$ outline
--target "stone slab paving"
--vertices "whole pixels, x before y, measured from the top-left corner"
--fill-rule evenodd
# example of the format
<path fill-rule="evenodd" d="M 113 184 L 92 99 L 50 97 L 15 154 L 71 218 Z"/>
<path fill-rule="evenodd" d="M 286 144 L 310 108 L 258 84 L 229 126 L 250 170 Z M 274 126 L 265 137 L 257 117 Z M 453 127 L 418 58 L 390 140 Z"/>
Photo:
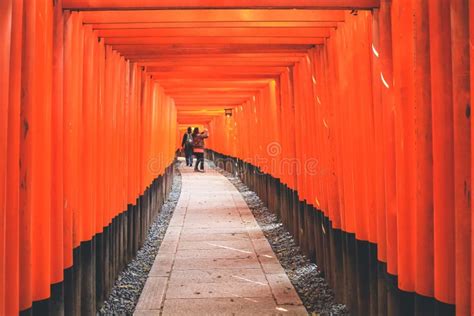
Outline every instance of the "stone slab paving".
<path fill-rule="evenodd" d="M 216 171 L 208 168 L 205 173 L 195 173 L 191 168 L 180 167 L 182 178 L 182 192 L 169 226 L 136 308 L 135 315 L 307 315 L 305 308 L 241 195 L 227 179 Z"/>

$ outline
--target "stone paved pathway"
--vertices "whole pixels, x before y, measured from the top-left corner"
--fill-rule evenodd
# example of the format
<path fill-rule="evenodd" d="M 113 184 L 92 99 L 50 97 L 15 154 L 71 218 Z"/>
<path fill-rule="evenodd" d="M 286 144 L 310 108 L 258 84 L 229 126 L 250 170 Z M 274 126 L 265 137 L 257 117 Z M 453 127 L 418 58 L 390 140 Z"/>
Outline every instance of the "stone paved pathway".
<path fill-rule="evenodd" d="M 169 226 L 136 308 L 135 315 L 297 315 L 307 315 L 306 310 L 241 195 L 227 179 L 212 169 L 207 168 L 206 173 L 194 173 L 191 168 L 181 167 L 182 179 L 182 192 Z"/>

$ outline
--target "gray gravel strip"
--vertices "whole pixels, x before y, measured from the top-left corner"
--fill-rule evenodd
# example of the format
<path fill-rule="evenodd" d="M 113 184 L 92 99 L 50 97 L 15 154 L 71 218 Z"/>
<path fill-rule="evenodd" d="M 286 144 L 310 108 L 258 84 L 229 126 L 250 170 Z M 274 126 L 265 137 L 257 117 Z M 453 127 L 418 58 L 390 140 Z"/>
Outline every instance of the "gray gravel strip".
<path fill-rule="evenodd" d="M 160 212 L 151 226 L 148 232 L 148 236 L 144 243 L 143 247 L 138 251 L 136 256 L 133 260 L 119 275 L 115 283 L 110 295 L 99 312 L 100 315 L 132 315 L 144 286 L 151 268 L 156 257 L 179 198 L 181 190 L 181 176 L 178 170 L 176 170 L 170 195 L 168 199 L 163 205 Z"/>
<path fill-rule="evenodd" d="M 301 251 L 295 243 L 293 238 L 279 220 L 276 215 L 266 208 L 256 193 L 252 191 L 238 178 L 224 170 L 216 167 L 216 170 L 225 176 L 236 187 L 243 197 L 270 244 L 293 285 L 298 293 L 304 305 L 309 313 L 315 313 L 321 315 L 349 315 L 348 309 L 344 304 L 340 304 L 335 301 L 334 293 L 322 276 L 318 266 L 310 261 Z"/>

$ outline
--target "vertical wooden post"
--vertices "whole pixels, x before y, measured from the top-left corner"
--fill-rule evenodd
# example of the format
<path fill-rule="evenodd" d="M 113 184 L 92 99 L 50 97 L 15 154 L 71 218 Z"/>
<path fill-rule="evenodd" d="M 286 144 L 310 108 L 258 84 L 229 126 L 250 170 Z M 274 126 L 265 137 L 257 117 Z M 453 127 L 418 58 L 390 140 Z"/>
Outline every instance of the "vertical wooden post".
<path fill-rule="evenodd" d="M 8 291 L 4 291 L 5 301 L 5 308 L 4 313 L 7 315 L 19 313 L 19 261 L 20 217 L 19 213 L 20 193 L 20 167 L 18 162 L 20 161 L 20 116 L 21 94 L 21 73 L 22 51 L 23 19 L 23 0 L 18 1 L 12 1 L 13 6 L 12 10 L 12 28 L 11 32 L 12 36 L 10 54 L 10 70 L 8 120 L 8 150 L 6 200 L 6 230 L 5 234 L 6 254 L 6 266 L 5 283 L 8 287 Z"/>
<path fill-rule="evenodd" d="M 471 279 L 471 314 L 474 313 L 474 305 L 472 302 L 474 302 L 474 240 L 474 235 L 472 231 L 472 227 L 474 227 L 474 216 L 471 215 L 471 269 Z M 470 45 L 470 94 L 471 102 L 469 106 L 469 116 L 471 116 L 472 108 L 472 101 L 474 98 L 474 45 Z M 471 4 L 469 7 L 469 27 L 470 43 L 474 43 L 474 5 Z M 473 143 L 474 139 L 474 129 L 471 121 L 471 179 L 474 179 L 474 147 Z M 471 193 L 471 214 L 474 208 L 474 195 Z"/>
<path fill-rule="evenodd" d="M 415 18 L 414 33 L 415 74 L 414 83 L 416 105 L 415 103 L 416 131 L 415 135 L 416 153 L 416 212 L 415 225 L 416 239 L 415 248 L 415 290 L 419 293 L 426 296 L 433 296 L 434 276 L 433 261 L 433 155 L 431 93 L 430 58 L 429 18 L 428 11 L 429 0 L 413 1 L 413 10 Z"/>
<path fill-rule="evenodd" d="M 432 106 L 433 164 L 434 230 L 434 293 L 436 299 L 446 303 L 454 303 L 455 279 L 451 276 L 455 275 L 455 254 L 454 231 L 455 227 L 453 210 L 454 206 L 454 141 L 452 86 L 451 29 L 450 24 L 450 11 L 449 2 L 445 1 L 429 2 L 430 44 L 431 64 Z"/>
<path fill-rule="evenodd" d="M 472 230 L 472 227 L 474 227 L 474 216 L 471 215 L 471 255 L 471 314 L 474 313 L 474 305 L 472 302 L 474 302 L 474 234 Z M 469 52 L 470 60 L 470 73 L 471 95 L 470 93 L 471 102 L 469 106 L 469 114 L 471 117 L 472 107 L 472 100 L 474 100 L 474 45 L 470 45 L 471 48 Z M 470 2 L 469 9 L 469 42 L 474 44 L 474 6 Z M 474 179 L 474 147 L 472 143 L 474 140 L 474 129 L 472 125 L 472 119 L 471 122 L 471 179 Z M 474 206 L 472 194 L 471 195 L 471 214 L 474 209 Z"/>
<path fill-rule="evenodd" d="M 471 308 L 470 282 L 471 276 L 470 266 L 471 232 L 471 211 L 470 207 L 471 183 L 471 147 L 470 90 L 470 74 L 469 45 L 473 45 L 469 40 L 469 6 L 474 5 L 467 0 L 452 0 L 450 8 L 451 34 L 452 80 L 454 141 L 454 199 L 455 219 L 454 223 L 455 229 L 455 292 L 456 314 L 461 315 L 469 315 Z"/>
<path fill-rule="evenodd" d="M 9 153 L 8 142 L 8 115 L 9 111 L 10 75 L 10 56 L 12 40 L 12 23 L 13 5 L 12 1 L 3 1 L 0 4 L 0 38 L 2 38 L 2 43 L 0 43 L 0 314 L 5 313 L 5 294 L 6 288 L 5 275 L 9 272 L 5 270 L 7 253 L 6 252 L 6 232 L 8 223 L 6 223 L 7 189 L 7 158 Z"/>
<path fill-rule="evenodd" d="M 400 289 L 410 292 L 414 290 L 414 265 L 412 261 L 415 257 L 413 240 L 415 239 L 414 231 L 416 203 L 415 178 L 416 172 L 415 147 L 415 114 L 414 89 L 414 65 L 413 16 L 413 3 L 403 3 L 396 2 L 392 6 L 393 83 L 395 127 L 396 198 L 397 204 L 397 241 L 398 283 Z"/>
<path fill-rule="evenodd" d="M 382 116 L 383 124 L 384 149 L 385 191 L 386 224 L 387 270 L 390 274 L 397 274 L 397 231 L 396 222 L 397 206 L 395 184 L 396 174 L 395 155 L 395 141 L 393 91 L 393 77 L 392 38 L 391 15 L 391 0 L 382 0 L 379 15 L 380 52 L 381 71 L 377 81 L 382 87 L 382 104 L 383 112 Z"/>
<path fill-rule="evenodd" d="M 62 1 L 57 1 L 54 7 L 52 43 L 53 52 L 52 55 L 53 62 L 52 75 L 52 116 L 51 120 L 52 136 L 52 141 L 51 145 L 52 151 L 51 164 L 52 168 L 51 199 L 51 282 L 53 286 L 51 296 L 51 314 L 58 314 L 64 313 L 64 301 L 63 278 L 64 263 L 63 220 L 64 205 L 63 186 L 63 115 L 63 66 L 64 58 L 63 54 L 64 44 L 64 18 L 62 8 Z"/>
<path fill-rule="evenodd" d="M 21 84 L 22 88 L 21 111 L 20 165 L 20 207 L 19 211 L 21 227 L 20 236 L 20 310 L 30 309 L 32 302 L 32 258 L 31 254 L 32 250 L 32 234 L 31 230 L 33 199 L 32 181 L 33 177 L 32 167 L 33 163 L 32 138 L 32 127 L 33 113 L 32 108 L 35 101 L 35 95 L 36 83 L 34 75 L 35 71 L 35 33 L 36 27 L 35 23 L 36 15 L 32 12 L 36 12 L 36 3 L 33 1 L 25 1 L 23 14 L 25 18 L 24 27 Z"/>
<path fill-rule="evenodd" d="M 380 39 L 382 35 L 380 32 L 380 9 L 374 9 L 372 17 L 372 57 L 372 84 L 373 102 L 374 124 L 374 165 L 375 176 L 373 186 L 374 186 L 376 219 L 377 234 L 376 238 L 377 242 L 377 252 L 378 260 L 386 263 L 386 220 L 384 170 L 384 151 L 383 124 L 382 94 L 386 89 L 380 81 L 381 66 L 380 49 Z"/>

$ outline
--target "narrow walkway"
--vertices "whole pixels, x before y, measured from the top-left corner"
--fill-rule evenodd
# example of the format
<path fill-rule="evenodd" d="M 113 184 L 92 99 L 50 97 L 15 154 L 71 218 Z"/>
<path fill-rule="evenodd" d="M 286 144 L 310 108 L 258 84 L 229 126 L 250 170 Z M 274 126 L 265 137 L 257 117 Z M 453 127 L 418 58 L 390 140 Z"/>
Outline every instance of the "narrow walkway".
<path fill-rule="evenodd" d="M 191 168 L 181 167 L 182 179 L 182 192 L 175 211 L 136 308 L 135 315 L 228 314 L 259 315 L 263 314 L 306 315 L 306 310 L 241 195 L 226 178 L 214 170 L 208 168 L 205 173 L 194 173 Z"/>

